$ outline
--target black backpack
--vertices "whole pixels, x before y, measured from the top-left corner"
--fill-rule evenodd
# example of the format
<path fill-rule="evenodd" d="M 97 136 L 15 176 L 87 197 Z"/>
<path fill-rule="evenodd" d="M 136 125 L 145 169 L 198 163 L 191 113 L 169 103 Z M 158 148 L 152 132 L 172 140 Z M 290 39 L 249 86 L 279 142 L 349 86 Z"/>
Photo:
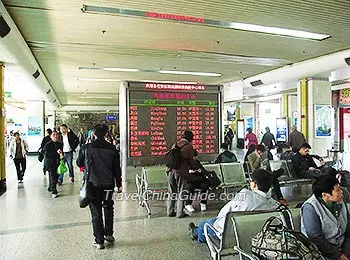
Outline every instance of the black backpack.
<path fill-rule="evenodd" d="M 175 144 L 176 145 L 172 148 L 166 153 L 164 158 L 165 164 L 168 168 L 176 170 L 180 168 L 183 161 L 183 156 L 182 158 L 181 150 L 187 143 L 180 147 L 179 147 Z"/>

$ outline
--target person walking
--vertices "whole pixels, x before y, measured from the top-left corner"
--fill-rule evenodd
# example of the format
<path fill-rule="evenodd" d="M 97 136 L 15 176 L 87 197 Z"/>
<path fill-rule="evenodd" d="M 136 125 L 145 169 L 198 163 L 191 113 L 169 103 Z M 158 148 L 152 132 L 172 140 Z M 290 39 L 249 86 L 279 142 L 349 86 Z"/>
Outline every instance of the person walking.
<path fill-rule="evenodd" d="M 89 175 L 88 180 L 92 187 L 93 199 L 90 203 L 89 206 L 91 212 L 92 220 L 93 234 L 95 238 L 93 244 L 97 249 L 104 249 L 104 242 L 114 243 L 115 239 L 113 235 L 114 203 L 112 196 L 115 186 L 117 186 L 119 194 L 122 190 L 122 183 L 120 163 L 120 156 L 114 145 L 107 142 L 105 138 L 108 130 L 108 126 L 104 124 L 97 124 L 94 129 L 94 134 L 97 139 L 91 143 L 83 145 L 80 150 L 76 162 L 79 167 L 85 167 L 85 174 Z M 103 212 L 104 214 L 104 222 L 103 219 Z"/>
<path fill-rule="evenodd" d="M 42 141 L 38 152 L 41 153 L 43 153 L 43 149 L 46 144 L 51 141 L 51 137 L 52 131 L 49 127 L 46 131 L 47 131 L 47 135 L 44 137 Z M 45 164 L 43 164 L 43 171 L 44 175 L 46 175 L 46 171 L 47 171 L 45 168 Z"/>
<path fill-rule="evenodd" d="M 225 143 L 229 144 L 228 145 L 228 149 L 231 150 L 232 150 L 232 143 L 234 135 L 234 134 L 231 128 L 229 128 L 224 138 Z"/>
<path fill-rule="evenodd" d="M 69 171 L 69 175 L 71 182 L 74 182 L 74 178 L 73 157 L 73 153 L 77 147 L 79 143 L 79 140 L 72 130 L 68 129 L 67 125 L 63 123 L 60 127 L 61 135 L 59 136 L 59 140 L 63 145 L 64 158 L 66 163 L 67 163 Z M 63 184 L 63 174 L 59 175 L 58 182 L 59 186 Z"/>
<path fill-rule="evenodd" d="M 252 145 L 257 145 L 258 143 L 257 136 L 256 138 L 255 132 L 254 134 L 252 128 L 248 128 L 247 130 L 248 134 L 247 132 L 245 139 L 244 137 L 244 141 L 247 141 L 248 139 L 248 143 L 246 147 L 249 151 L 249 147 Z"/>
<path fill-rule="evenodd" d="M 266 127 L 265 130 L 266 130 L 265 134 L 264 134 L 262 139 L 261 144 L 264 144 L 269 150 L 273 149 L 273 146 L 277 143 L 274 135 L 270 132 L 270 128 L 268 127 Z"/>
<path fill-rule="evenodd" d="M 291 128 L 291 132 L 289 136 L 289 144 L 292 148 L 292 150 L 294 153 L 298 152 L 301 147 L 305 142 L 306 144 L 306 140 L 303 134 L 304 133 L 302 133 L 298 131 L 296 126 L 294 124 Z"/>
<path fill-rule="evenodd" d="M 19 132 L 15 132 L 14 135 L 14 139 L 11 144 L 10 149 L 10 158 L 14 160 L 14 162 L 16 169 L 17 173 L 18 183 L 23 183 L 23 179 L 26 168 L 26 154 L 28 153 L 29 149 L 27 142 L 24 139 L 20 138 L 20 136 Z"/>
<path fill-rule="evenodd" d="M 57 187 L 58 178 L 57 169 L 59 165 L 60 161 L 63 157 L 63 144 L 58 141 L 59 135 L 56 131 L 52 131 L 51 136 L 50 134 L 51 141 L 50 141 L 45 145 L 43 149 L 44 157 L 44 165 L 45 169 L 49 172 L 49 186 L 47 190 L 52 193 L 52 198 L 57 198 L 58 194 Z"/>

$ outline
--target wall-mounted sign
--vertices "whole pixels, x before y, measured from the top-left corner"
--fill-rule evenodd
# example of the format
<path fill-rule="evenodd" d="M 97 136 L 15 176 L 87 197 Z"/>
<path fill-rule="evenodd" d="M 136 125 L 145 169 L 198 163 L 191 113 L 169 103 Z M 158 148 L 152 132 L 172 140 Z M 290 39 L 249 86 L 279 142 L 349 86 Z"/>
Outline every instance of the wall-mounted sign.
<path fill-rule="evenodd" d="M 119 118 L 115 115 L 106 115 L 105 118 L 105 120 L 110 121 L 115 121 Z"/>
<path fill-rule="evenodd" d="M 5 91 L 4 93 L 4 97 L 7 98 L 12 98 L 12 92 Z"/>
<path fill-rule="evenodd" d="M 339 90 L 339 107 L 350 107 L 350 90 L 348 87 L 347 89 L 343 89 Z"/>
<path fill-rule="evenodd" d="M 146 89 L 163 90 L 179 90 L 198 91 L 202 91 L 206 89 L 205 86 L 201 85 L 180 84 L 168 84 L 150 83 L 146 83 L 145 86 Z"/>
<path fill-rule="evenodd" d="M 331 125 L 332 111 L 332 107 L 329 105 L 315 105 L 315 137 L 330 137 L 331 135 L 331 131 L 332 127 Z"/>
<path fill-rule="evenodd" d="M 254 127 L 254 117 L 250 116 L 245 116 L 244 119 L 245 130 L 246 132 L 248 128 L 251 128 L 253 131 Z"/>
<path fill-rule="evenodd" d="M 287 142 L 288 126 L 288 122 L 287 118 L 277 118 L 276 121 L 276 141 L 279 142 Z"/>

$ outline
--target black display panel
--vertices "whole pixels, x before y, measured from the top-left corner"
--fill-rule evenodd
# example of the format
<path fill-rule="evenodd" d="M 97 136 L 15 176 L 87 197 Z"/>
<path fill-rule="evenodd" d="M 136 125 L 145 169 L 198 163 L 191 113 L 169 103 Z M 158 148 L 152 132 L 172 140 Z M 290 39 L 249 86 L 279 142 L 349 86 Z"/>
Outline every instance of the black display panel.
<path fill-rule="evenodd" d="M 196 89 L 197 85 L 193 85 L 193 90 L 186 90 L 178 89 L 177 85 L 168 85 L 173 88 L 169 90 L 164 89 L 167 85 L 162 84 L 157 89 L 158 84 L 142 83 L 145 88 L 129 90 L 129 157 L 133 158 L 142 157 L 163 157 L 175 142 L 180 139 L 185 130 L 192 130 L 194 134 L 193 146 L 197 150 L 199 154 L 217 154 L 219 149 L 219 98 L 218 87 L 216 86 L 216 92 L 209 93 L 204 91 L 208 89 L 208 86 L 202 86 L 204 89 Z M 151 89 L 146 88 L 150 85 L 155 86 Z"/>

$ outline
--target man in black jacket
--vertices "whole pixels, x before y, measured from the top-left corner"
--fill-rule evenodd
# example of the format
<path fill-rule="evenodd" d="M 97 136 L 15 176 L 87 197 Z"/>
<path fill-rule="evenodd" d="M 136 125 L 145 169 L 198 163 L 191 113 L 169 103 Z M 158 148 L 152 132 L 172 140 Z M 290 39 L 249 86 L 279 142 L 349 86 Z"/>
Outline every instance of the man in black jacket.
<path fill-rule="evenodd" d="M 64 158 L 66 163 L 67 163 L 69 171 L 69 175 L 71 182 L 74 182 L 73 158 L 73 153 L 77 147 L 79 143 L 79 140 L 72 130 L 68 129 L 67 125 L 63 123 L 60 127 L 61 136 L 60 134 L 59 140 L 63 145 Z M 61 185 L 63 182 L 63 175 L 59 175 L 58 183 Z"/>
<path fill-rule="evenodd" d="M 41 145 L 39 149 L 39 153 L 43 153 L 43 149 L 46 144 L 51 141 L 51 137 L 52 131 L 49 127 L 46 131 L 47 131 L 47 134 L 43 139 L 41 143 Z M 45 165 L 44 163 L 43 170 L 44 175 L 46 175 L 46 171 L 47 171 L 45 167 Z"/>
<path fill-rule="evenodd" d="M 302 178 L 308 178 L 313 179 L 319 176 L 320 172 L 312 157 L 309 153 L 310 148 L 312 147 L 307 143 L 303 143 L 298 152 L 292 157 L 292 162 L 294 169 L 299 177 Z"/>
<path fill-rule="evenodd" d="M 220 148 L 224 151 L 220 153 L 216 159 L 217 160 L 213 163 L 221 163 L 236 162 L 238 161 L 237 158 L 234 153 L 230 152 L 228 149 L 228 144 L 226 143 L 222 143 L 220 147 Z"/>
<path fill-rule="evenodd" d="M 122 183 L 120 163 L 120 157 L 114 145 L 107 142 L 104 138 L 106 136 L 108 129 L 107 125 L 103 124 L 97 124 L 94 129 L 94 134 L 97 138 L 94 142 L 84 145 L 79 152 L 79 156 L 76 162 L 79 167 L 85 166 L 88 176 L 84 176 L 92 186 L 93 194 L 93 199 L 89 205 L 92 217 L 93 232 L 95 239 L 93 244 L 99 249 L 103 249 L 105 240 L 110 243 L 114 242 L 113 232 L 114 202 L 112 197 L 115 186 L 119 187 L 117 192 L 121 192 Z M 102 207 L 104 210 L 104 224 L 103 222 Z"/>

